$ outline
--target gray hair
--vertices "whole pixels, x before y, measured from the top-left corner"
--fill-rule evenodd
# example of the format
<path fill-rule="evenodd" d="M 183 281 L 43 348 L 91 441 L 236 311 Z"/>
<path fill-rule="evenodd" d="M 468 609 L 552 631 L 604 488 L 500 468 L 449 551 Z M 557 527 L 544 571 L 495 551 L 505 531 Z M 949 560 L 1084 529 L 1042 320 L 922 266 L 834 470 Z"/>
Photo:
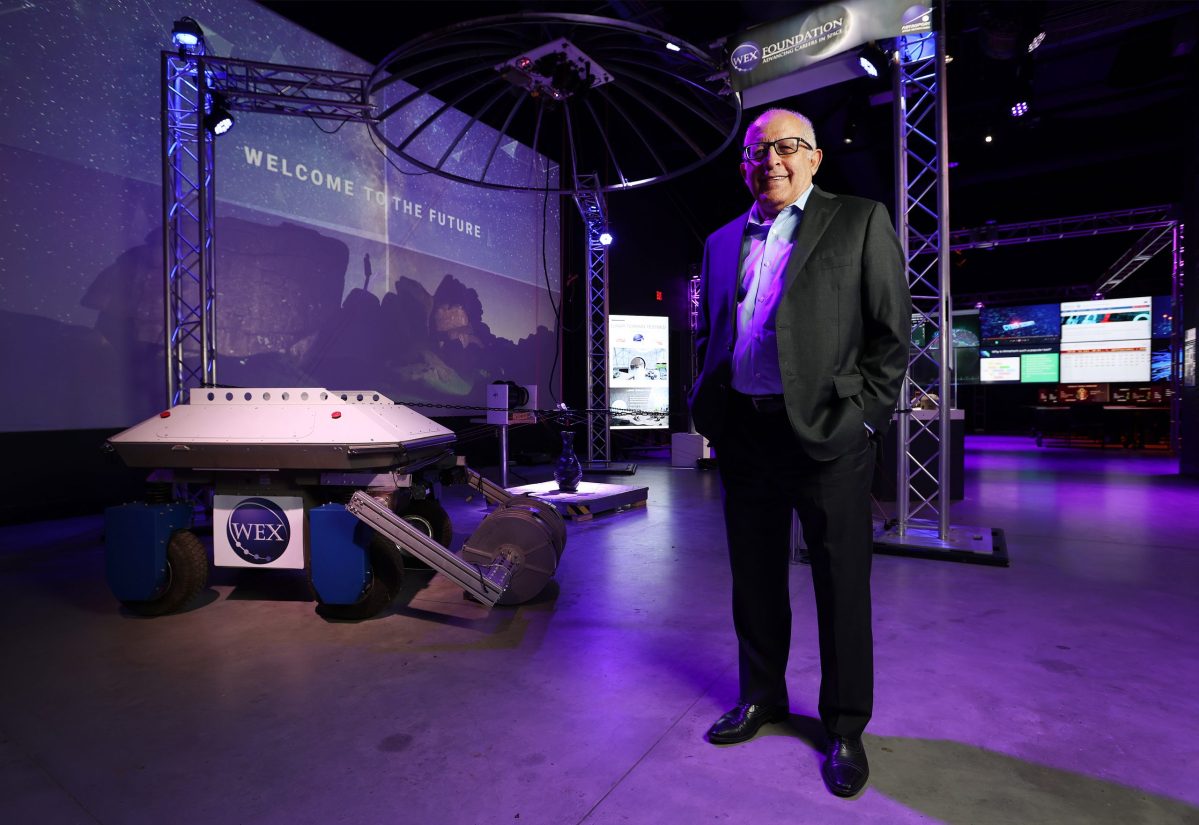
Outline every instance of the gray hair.
<path fill-rule="evenodd" d="M 783 108 L 773 108 L 763 112 L 757 116 L 747 129 L 757 126 L 774 116 L 785 115 L 797 119 L 801 125 L 799 137 L 805 138 L 814 148 L 818 146 L 813 126 L 809 118 L 799 112 Z"/>

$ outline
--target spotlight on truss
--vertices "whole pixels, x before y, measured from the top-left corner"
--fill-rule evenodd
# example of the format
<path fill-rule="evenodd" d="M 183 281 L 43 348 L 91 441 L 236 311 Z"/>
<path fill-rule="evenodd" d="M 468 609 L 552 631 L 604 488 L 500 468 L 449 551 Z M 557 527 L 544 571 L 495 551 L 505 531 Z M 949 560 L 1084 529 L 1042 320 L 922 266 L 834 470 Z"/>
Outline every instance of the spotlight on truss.
<path fill-rule="evenodd" d="M 614 241 L 614 237 L 609 230 L 605 229 L 601 231 L 598 237 L 599 242 L 601 245 L 606 247 L 611 245 Z"/>
<path fill-rule="evenodd" d="M 885 73 L 890 57 L 875 42 L 871 42 L 861 49 L 858 56 L 859 64 L 865 74 L 873 78 L 877 78 Z"/>
<path fill-rule="evenodd" d="M 1027 101 L 1023 100 L 1019 100 L 1012 105 L 1010 109 L 1010 113 L 1012 117 L 1017 118 L 1022 117 L 1028 113 L 1029 109 L 1029 105 Z"/>
<path fill-rule="evenodd" d="M 172 30 L 172 42 L 184 52 L 190 52 L 203 41 L 203 30 L 192 17 L 182 17 L 174 22 Z"/>
<path fill-rule="evenodd" d="M 235 121 L 227 106 L 225 99 L 219 94 L 214 93 L 211 97 L 211 105 L 204 117 L 204 126 L 215 135 L 223 135 L 233 127 Z"/>

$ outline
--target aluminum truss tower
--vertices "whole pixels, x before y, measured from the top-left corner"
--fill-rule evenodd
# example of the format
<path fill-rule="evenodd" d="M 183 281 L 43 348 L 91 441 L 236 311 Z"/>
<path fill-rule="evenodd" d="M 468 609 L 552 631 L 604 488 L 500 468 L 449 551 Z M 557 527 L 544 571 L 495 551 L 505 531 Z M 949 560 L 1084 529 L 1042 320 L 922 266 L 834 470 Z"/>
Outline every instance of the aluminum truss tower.
<path fill-rule="evenodd" d="M 185 389 L 215 384 L 216 380 L 215 174 L 214 137 L 204 124 L 205 113 L 212 109 L 213 94 L 221 94 L 228 109 L 342 121 L 373 122 L 373 110 L 367 96 L 367 75 L 205 56 L 202 44 L 189 52 L 163 52 L 161 57 L 162 97 L 164 267 L 166 382 L 168 407 L 181 403 Z"/>
<path fill-rule="evenodd" d="M 587 326 L 587 377 L 588 382 L 587 439 L 587 459 L 589 463 L 606 462 L 610 461 L 610 422 L 607 412 L 609 404 L 608 383 L 609 374 L 608 351 L 608 286 L 609 278 L 608 247 L 599 241 L 601 234 L 607 230 L 606 202 L 597 175 L 579 175 L 574 199 L 585 224 L 588 283 Z"/>
<path fill-rule="evenodd" d="M 897 211 L 896 228 L 903 249 L 914 313 L 929 331 L 924 345 L 911 351 L 908 374 L 901 390 L 897 420 L 897 514 L 892 526 L 876 538 L 876 549 L 885 552 L 1007 565 L 1006 549 L 990 530 L 950 528 L 951 410 L 954 405 L 950 368 L 952 329 L 948 223 L 947 108 L 942 34 L 929 33 L 900 37 L 894 76 Z M 939 33 L 946 32 L 944 3 L 941 3 Z M 927 448 L 919 452 L 913 447 L 918 441 Z"/>
<path fill-rule="evenodd" d="M 214 174 L 214 135 L 204 127 L 205 100 L 209 100 L 211 74 L 202 70 L 202 54 L 173 54 L 165 52 L 161 55 L 162 101 L 164 292 L 167 407 L 181 403 L 183 387 L 215 384 L 216 377 L 214 230 L 215 187 Z"/>

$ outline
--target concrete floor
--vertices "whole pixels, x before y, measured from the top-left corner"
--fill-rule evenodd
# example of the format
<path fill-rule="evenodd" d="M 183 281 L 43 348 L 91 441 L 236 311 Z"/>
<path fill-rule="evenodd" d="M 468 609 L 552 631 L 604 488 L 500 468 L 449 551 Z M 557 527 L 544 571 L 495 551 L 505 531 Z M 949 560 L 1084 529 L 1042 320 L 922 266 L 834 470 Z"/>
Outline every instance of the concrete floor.
<path fill-rule="evenodd" d="M 535 604 L 486 612 L 447 583 L 414 575 L 394 607 L 375 621 L 333 624 L 316 617 L 301 580 L 283 573 L 218 571 L 197 604 L 183 614 L 147 620 L 123 613 L 105 587 L 99 517 L 0 528 L 0 823 L 549 823 L 1122 823 L 1199 823 L 1199 675 L 1195 639 L 1199 616 L 1199 482 L 1179 479 L 1170 457 L 1097 450 L 1037 450 L 1028 439 L 973 438 L 968 442 L 966 500 L 953 509 L 953 523 L 1001 527 L 1011 550 L 1010 570 L 879 555 L 874 572 L 878 688 L 875 718 L 866 736 L 873 774 L 868 791 L 849 802 L 828 795 L 818 775 L 814 613 L 807 567 L 794 567 L 795 640 L 790 670 L 792 722 L 768 727 L 751 743 L 717 749 L 701 739 L 708 725 L 735 701 L 737 686 L 716 475 L 645 462 L 633 480 L 650 488 L 649 507 L 572 525 L 557 583 Z M 463 491 L 447 491 L 458 535 L 468 534 L 484 513 Z"/>

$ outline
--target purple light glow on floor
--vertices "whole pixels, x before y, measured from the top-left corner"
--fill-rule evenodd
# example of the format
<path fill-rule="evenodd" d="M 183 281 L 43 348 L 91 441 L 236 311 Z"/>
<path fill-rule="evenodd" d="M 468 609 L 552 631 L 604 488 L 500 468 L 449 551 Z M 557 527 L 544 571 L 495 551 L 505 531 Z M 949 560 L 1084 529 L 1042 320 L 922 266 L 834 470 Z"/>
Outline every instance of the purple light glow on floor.
<path fill-rule="evenodd" d="M 411 575 L 398 602 L 375 621 L 324 623 L 290 577 L 218 572 L 199 603 L 181 614 L 146 621 L 123 613 L 106 589 L 99 517 L 0 529 L 0 658 L 13 665 L 0 686 L 0 820 L 16 822 L 378 822 L 691 825 L 702 821 L 856 823 L 1199 822 L 1199 750 L 1199 665 L 1194 654 L 1195 617 L 1199 615 L 1199 482 L 1173 475 L 1173 457 L 1119 450 L 1037 448 L 1031 438 L 967 438 L 965 499 L 952 505 L 951 522 L 1003 528 L 1013 563 L 1008 569 L 877 555 L 873 576 L 877 700 L 867 738 L 872 782 L 861 798 L 847 803 L 827 794 L 818 776 L 820 726 L 813 720 L 819 674 L 809 568 L 791 570 L 795 628 L 789 672 L 792 718 L 743 745 L 716 749 L 702 740 L 704 729 L 737 699 L 736 670 L 718 482 L 714 474 L 638 458 L 637 484 L 649 486 L 648 507 L 571 524 L 555 586 L 529 605 L 487 611 L 442 579 Z M 449 487 L 445 499 L 460 541 L 484 516 L 478 500 Z"/>

